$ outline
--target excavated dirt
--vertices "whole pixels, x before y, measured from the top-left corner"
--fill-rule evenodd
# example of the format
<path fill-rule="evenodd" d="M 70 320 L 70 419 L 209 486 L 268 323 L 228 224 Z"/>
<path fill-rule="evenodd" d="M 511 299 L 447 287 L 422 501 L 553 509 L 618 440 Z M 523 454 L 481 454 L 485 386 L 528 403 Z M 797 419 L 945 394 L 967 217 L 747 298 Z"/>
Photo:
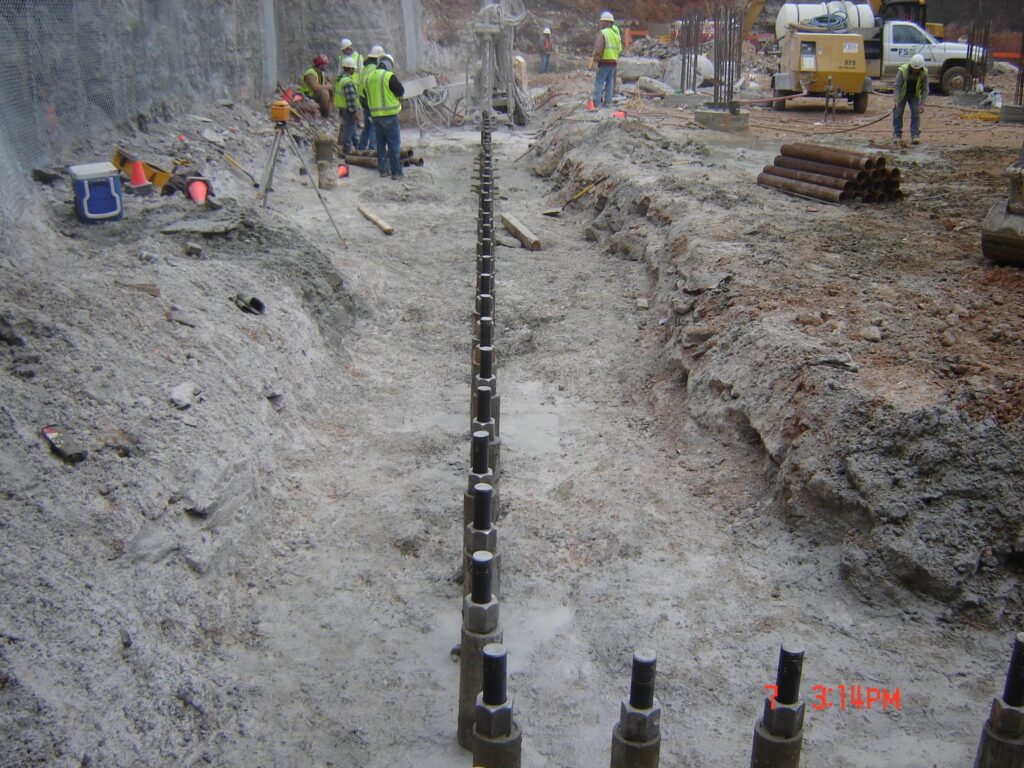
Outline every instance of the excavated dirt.
<path fill-rule="evenodd" d="M 731 136 L 693 129 L 687 113 L 653 106 L 624 121 L 583 111 L 588 77 L 564 78 L 530 133 L 496 135 L 502 210 L 516 214 L 543 239 L 543 251 L 524 251 L 504 234 L 497 265 L 498 374 L 502 403 L 502 615 L 526 767 L 604 764 L 634 647 L 658 650 L 664 765 L 742 765 L 782 638 L 798 636 L 807 647 L 803 691 L 810 705 L 814 686 L 900 689 L 901 709 L 808 709 L 804 764 L 957 766 L 969 763 L 1020 622 L 1021 372 L 1018 271 L 991 266 L 978 253 L 980 220 L 1006 190 L 1000 172 L 1015 156 L 1022 132 L 969 122 L 939 98 L 925 116 L 926 144 L 889 159 L 904 170 L 904 204 L 832 207 L 757 187 L 753 180 L 784 140 L 817 132 L 818 109 L 756 113 L 752 134 Z M 0 714 L 5 766 L 237 765 L 442 766 L 470 763 L 454 742 L 458 670 L 449 652 L 459 639 L 461 508 L 468 466 L 468 370 L 476 201 L 469 184 L 478 138 L 472 131 L 404 138 L 427 162 L 399 184 L 360 167 L 325 198 L 350 247 L 343 249 L 291 151 L 282 159 L 267 211 L 201 132 L 214 130 L 232 155 L 257 175 L 272 140 L 263 115 L 223 107 L 67 152 L 67 164 L 105 157 L 114 141 L 164 163 L 179 132 L 191 138 L 191 161 L 211 174 L 222 210 L 200 211 L 182 197 L 129 199 L 124 222 L 84 227 L 73 219 L 67 177 L 41 189 L 36 215 L 2 245 L 3 415 L 0 425 L 5 556 L 0 564 Z M 38 429 L 59 421 L 90 451 L 84 463 L 66 465 L 48 451 Z M 885 122 L 820 140 L 858 150 L 886 136 Z M 602 176 L 608 179 L 555 220 L 540 213 Z M 395 225 L 387 238 L 355 210 L 361 203 Z M 228 297 L 258 296 L 267 313 L 244 314 Z"/>

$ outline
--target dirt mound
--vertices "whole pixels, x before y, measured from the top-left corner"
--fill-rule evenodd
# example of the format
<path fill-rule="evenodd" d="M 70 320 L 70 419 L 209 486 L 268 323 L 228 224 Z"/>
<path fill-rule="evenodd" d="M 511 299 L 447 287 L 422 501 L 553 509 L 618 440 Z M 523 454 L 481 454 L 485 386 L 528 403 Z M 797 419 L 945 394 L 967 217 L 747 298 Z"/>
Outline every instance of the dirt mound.
<path fill-rule="evenodd" d="M 974 333 L 1001 326 L 1002 305 L 1013 300 L 1018 275 L 997 269 L 990 274 L 1007 276 L 1015 285 L 1005 292 L 990 283 L 980 292 L 974 268 L 953 260 L 908 264 L 891 248 L 900 217 L 887 227 L 868 211 L 814 207 L 821 226 L 810 232 L 785 216 L 766 211 L 750 175 L 759 158 L 699 143 L 681 144 L 665 133 L 629 120 L 604 122 L 558 133 L 534 168 L 575 188 L 600 175 L 612 174 L 605 192 L 593 200 L 594 218 L 587 235 L 625 258 L 645 260 L 655 279 L 666 328 L 665 356 L 686 383 L 685 408 L 706 425 L 737 434 L 763 447 L 766 473 L 775 480 L 779 510 L 803 530 L 842 546 L 842 575 L 867 599 L 899 600 L 904 590 L 945 602 L 958 619 L 1016 625 L 1024 615 L 1020 581 L 1024 430 L 1005 396 L 1017 391 L 1017 378 L 982 363 Z M 777 209 L 807 208 L 805 203 L 771 197 Z M 955 296 L 975 295 L 968 308 L 955 303 Z M 955 217 L 947 201 L 932 203 Z"/>

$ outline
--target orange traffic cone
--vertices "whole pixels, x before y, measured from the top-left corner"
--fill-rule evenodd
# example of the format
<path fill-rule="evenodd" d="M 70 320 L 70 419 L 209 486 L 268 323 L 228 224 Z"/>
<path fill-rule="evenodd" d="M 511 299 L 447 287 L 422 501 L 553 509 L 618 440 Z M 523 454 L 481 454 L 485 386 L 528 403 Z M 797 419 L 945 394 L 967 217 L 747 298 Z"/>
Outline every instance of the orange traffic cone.
<path fill-rule="evenodd" d="M 339 164 L 337 174 L 339 178 L 346 177 L 349 175 L 349 170 L 347 164 Z"/>
<path fill-rule="evenodd" d="M 131 174 L 131 178 L 128 187 L 129 191 L 138 195 L 147 195 L 153 192 L 154 188 L 152 183 L 146 178 L 142 160 L 136 160 L 132 163 Z"/>
<path fill-rule="evenodd" d="M 201 205 L 206 202 L 208 191 L 208 185 L 205 180 L 198 178 L 193 178 L 187 182 L 188 195 L 195 204 Z"/>
<path fill-rule="evenodd" d="M 594 102 L 592 98 L 589 98 L 586 107 L 588 111 L 595 111 L 596 109 Z"/>

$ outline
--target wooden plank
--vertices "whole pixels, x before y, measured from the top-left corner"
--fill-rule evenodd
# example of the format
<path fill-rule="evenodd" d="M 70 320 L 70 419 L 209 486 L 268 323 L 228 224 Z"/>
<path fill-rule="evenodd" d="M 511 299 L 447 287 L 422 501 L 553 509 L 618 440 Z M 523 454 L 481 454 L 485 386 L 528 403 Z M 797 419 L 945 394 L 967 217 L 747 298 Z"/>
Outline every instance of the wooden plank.
<path fill-rule="evenodd" d="M 384 234 L 389 235 L 394 233 L 394 227 L 389 224 L 363 206 L 358 206 L 358 211 L 368 220 L 378 227 Z"/>
<path fill-rule="evenodd" d="M 536 251 L 541 250 L 541 242 L 532 232 L 515 217 L 508 214 L 502 213 L 500 217 L 504 227 L 520 241 L 525 248 L 532 251 Z"/>

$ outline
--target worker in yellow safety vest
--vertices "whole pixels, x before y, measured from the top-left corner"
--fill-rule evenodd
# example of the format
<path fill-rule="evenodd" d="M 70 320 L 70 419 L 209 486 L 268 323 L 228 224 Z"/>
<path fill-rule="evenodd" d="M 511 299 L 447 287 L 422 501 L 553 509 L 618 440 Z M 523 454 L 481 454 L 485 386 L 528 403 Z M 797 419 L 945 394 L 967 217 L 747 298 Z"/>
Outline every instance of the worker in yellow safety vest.
<path fill-rule="evenodd" d="M 365 83 L 370 74 L 377 68 L 379 59 L 386 53 L 381 45 L 373 45 L 363 63 L 357 83 L 357 92 L 363 111 L 363 128 L 356 145 L 357 149 L 376 149 L 376 135 L 371 114 L 365 94 Z"/>
<path fill-rule="evenodd" d="M 617 63 L 623 47 L 621 37 L 615 22 L 613 14 L 609 11 L 603 11 L 600 17 L 600 29 L 595 41 L 593 57 L 593 62 L 597 67 L 593 98 L 593 103 L 596 107 L 605 106 L 611 106 L 614 92 Z"/>
<path fill-rule="evenodd" d="M 921 122 L 920 115 L 924 110 L 928 84 L 928 73 L 923 55 L 914 53 L 909 62 L 898 67 L 894 92 L 896 102 L 892 112 L 894 143 L 900 149 L 903 145 L 903 117 L 906 105 L 910 105 L 911 115 L 911 142 L 916 145 L 920 143 Z"/>
<path fill-rule="evenodd" d="M 379 174 L 383 177 L 389 174 L 393 180 L 402 179 L 403 171 L 400 155 L 400 136 L 399 115 L 402 108 L 399 100 L 404 94 L 404 87 L 392 70 L 394 66 L 393 58 L 386 53 L 379 57 L 377 66 L 365 79 L 363 86 L 367 101 L 374 123 L 377 143 L 376 148 Z"/>
<path fill-rule="evenodd" d="M 323 54 L 318 54 L 313 61 L 313 65 L 304 72 L 299 87 L 300 92 L 309 98 L 314 100 L 319 106 L 321 118 L 329 118 L 332 110 L 333 84 L 326 76 L 325 70 L 329 63 L 329 59 Z"/>
<path fill-rule="evenodd" d="M 334 102 L 339 109 L 341 117 L 337 142 L 342 148 L 343 154 L 349 154 L 354 147 L 358 128 L 362 123 L 359 103 L 356 88 L 356 63 L 354 57 L 345 57 L 342 61 L 342 77 L 336 82 Z"/>
<path fill-rule="evenodd" d="M 354 49 L 352 41 L 347 38 L 342 38 L 339 45 L 338 68 L 338 78 L 342 77 L 343 73 L 343 62 L 345 58 L 351 57 L 356 63 L 356 77 L 362 72 L 364 61 L 364 57 Z"/>

